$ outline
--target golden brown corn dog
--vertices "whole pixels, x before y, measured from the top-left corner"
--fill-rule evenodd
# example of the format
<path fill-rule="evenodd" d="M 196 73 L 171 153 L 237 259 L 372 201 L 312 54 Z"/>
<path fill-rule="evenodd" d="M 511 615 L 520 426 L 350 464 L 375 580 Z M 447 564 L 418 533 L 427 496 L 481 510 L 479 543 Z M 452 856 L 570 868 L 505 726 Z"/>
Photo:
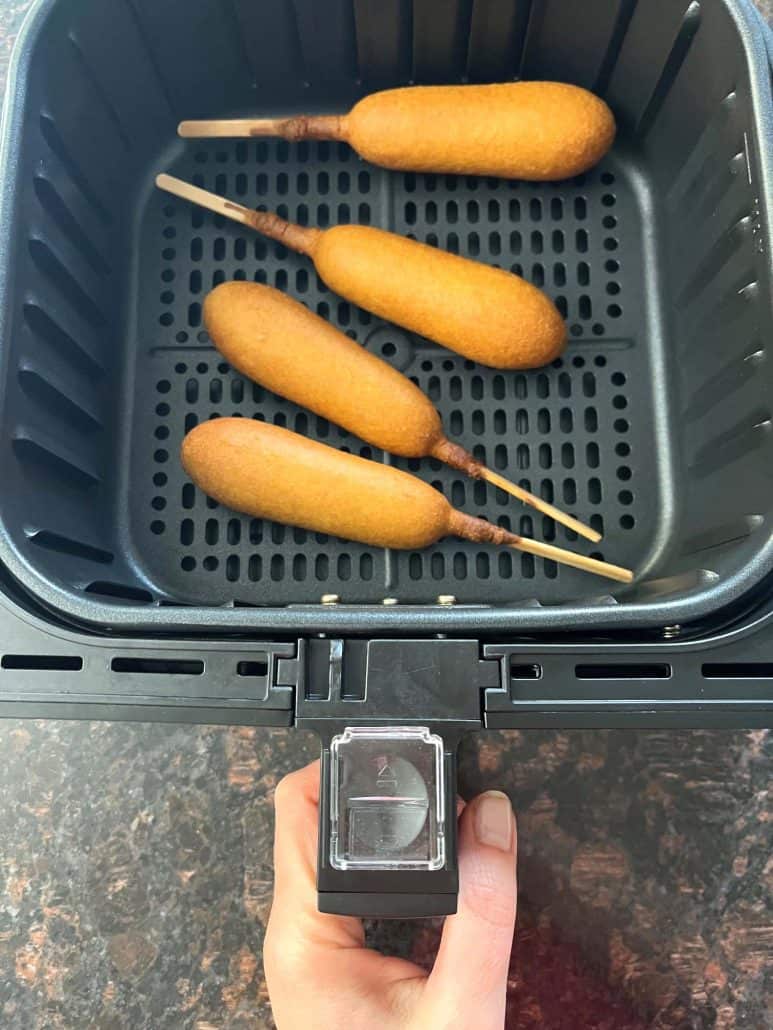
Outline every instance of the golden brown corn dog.
<path fill-rule="evenodd" d="M 204 492 L 226 506 L 250 515 L 384 548 L 409 549 L 426 547 L 451 534 L 482 543 L 506 545 L 628 583 L 632 578 L 630 571 L 538 542 L 521 538 L 487 522 L 455 510 L 438 491 L 407 473 L 330 448 L 284 429 L 247 419 L 219 419 L 197 426 L 182 443 L 182 462 L 189 476 Z"/>
<path fill-rule="evenodd" d="M 487 479 L 594 542 L 601 535 L 546 502 L 488 470 L 463 448 L 446 439 L 439 414 L 428 398 L 408 378 L 299 303 L 271 287 L 247 282 L 232 282 L 220 285 L 205 299 L 204 318 L 209 335 L 221 354 L 238 370 L 275 393 L 343 427 L 379 449 L 408 458 L 434 457 L 474 478 Z"/>
<path fill-rule="evenodd" d="M 249 226 L 266 236 L 312 258 L 321 278 L 337 293 L 368 310 L 482 364 L 503 369 L 525 369 L 548 364 L 562 353 L 567 337 L 565 325 L 556 307 L 540 290 L 511 273 L 469 260 L 376 228 L 351 225 L 336 226 L 324 231 L 289 223 L 270 212 L 256 212 L 167 175 L 157 177 L 158 187 Z"/>
<path fill-rule="evenodd" d="M 246 282 L 227 282 L 215 288 L 204 301 L 204 322 L 215 347 L 232 366 L 269 390 L 345 428 L 377 448 L 406 457 L 441 456 L 435 452 L 449 442 L 444 437 L 440 417 L 429 399 L 405 376 L 301 304 L 272 287 Z"/>
<path fill-rule="evenodd" d="M 556 180 L 577 175 L 595 165 L 610 148 L 615 136 L 615 120 L 609 108 L 600 98 L 580 87 L 556 82 L 519 82 L 502 84 L 410 87 L 377 92 L 361 100 L 347 116 L 302 116 L 280 119 L 196 122 L 183 122 L 178 129 L 182 137 L 219 137 L 228 138 L 278 136 L 291 140 L 326 139 L 347 141 L 364 159 L 390 169 L 480 175 L 537 180 Z"/>

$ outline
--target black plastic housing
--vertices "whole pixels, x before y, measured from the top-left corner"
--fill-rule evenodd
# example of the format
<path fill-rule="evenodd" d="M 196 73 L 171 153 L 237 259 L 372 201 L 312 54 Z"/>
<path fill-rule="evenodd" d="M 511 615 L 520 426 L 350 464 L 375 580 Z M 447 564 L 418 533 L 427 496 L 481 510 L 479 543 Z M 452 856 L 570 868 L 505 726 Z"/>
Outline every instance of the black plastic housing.
<path fill-rule="evenodd" d="M 771 398 L 771 147 L 773 119 L 766 31 L 747 0 L 573 4 L 560 0 L 232 0 L 39 0 L 16 51 L 3 138 L 0 294 L 0 559 L 26 595 L 59 617 L 113 632 L 384 635 L 433 633 L 618 632 L 712 620 L 751 596 L 773 568 Z M 637 568 L 637 585 L 621 589 L 564 568 L 450 539 L 423 553 L 387 553 L 247 519 L 212 505 L 187 482 L 176 456 L 185 428 L 219 413 L 266 418 L 381 460 L 358 440 L 245 382 L 219 361 L 200 323 L 206 290 L 226 277 L 269 281 L 301 299 L 414 377 L 438 405 L 450 434 L 498 470 L 604 529 L 603 557 Z M 366 91 L 407 82 L 492 81 L 520 76 L 557 78 L 591 87 L 609 100 L 620 122 L 619 142 L 600 168 L 570 183 L 535 184 L 391 173 L 367 166 L 345 145 L 268 142 L 183 143 L 174 136 L 178 118 L 346 109 Z M 162 168 L 309 223 L 370 222 L 518 271 L 544 287 L 567 314 L 572 342 L 560 365 L 518 376 L 483 369 L 376 320 L 328 293 L 304 258 L 156 192 L 152 177 Z M 580 550 L 584 545 L 499 493 L 430 462 L 407 464 L 467 511 Z M 339 594 L 343 605 L 320 606 L 325 594 Z M 456 595 L 455 606 L 437 604 L 440 595 Z"/>

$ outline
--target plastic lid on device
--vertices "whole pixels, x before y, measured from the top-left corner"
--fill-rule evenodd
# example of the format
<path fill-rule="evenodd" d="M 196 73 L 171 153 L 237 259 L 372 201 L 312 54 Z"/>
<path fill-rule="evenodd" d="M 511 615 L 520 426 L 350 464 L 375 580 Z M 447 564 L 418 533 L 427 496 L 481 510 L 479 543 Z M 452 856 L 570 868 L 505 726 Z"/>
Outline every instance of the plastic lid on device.
<path fill-rule="evenodd" d="M 438 870 L 445 865 L 445 789 L 442 739 L 424 727 L 354 727 L 333 738 L 331 746 L 331 817 L 330 864 L 336 870 Z"/>

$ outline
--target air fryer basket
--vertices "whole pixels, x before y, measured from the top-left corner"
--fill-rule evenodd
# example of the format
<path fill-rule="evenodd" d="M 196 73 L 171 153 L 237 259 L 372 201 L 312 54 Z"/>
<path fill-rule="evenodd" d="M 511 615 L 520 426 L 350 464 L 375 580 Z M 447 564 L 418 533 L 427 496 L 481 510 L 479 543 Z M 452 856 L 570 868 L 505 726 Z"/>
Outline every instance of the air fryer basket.
<path fill-rule="evenodd" d="M 64 614 L 108 626 L 143 628 L 416 630 L 633 628 L 706 617 L 752 590 L 773 565 L 773 451 L 770 415 L 771 375 L 770 80 L 763 30 L 746 0 L 589 2 L 500 0 L 41 0 L 28 24 L 15 67 L 16 90 L 4 134 L 0 446 L 0 558 L 32 595 Z M 604 531 L 598 550 L 482 483 L 472 483 L 436 462 L 399 462 L 443 490 L 454 504 L 512 529 L 635 567 L 638 584 L 626 589 L 529 557 L 450 539 L 422 553 L 384 552 L 242 517 L 209 501 L 189 483 L 177 461 L 184 431 L 217 414 L 266 419 L 378 460 L 388 460 L 337 428 L 245 381 L 219 360 L 201 323 L 201 304 L 211 286 L 230 278 L 267 282 L 294 295 L 414 378 L 436 403 L 451 435 L 496 469 Z M 363 92 L 409 82 L 497 81 L 518 76 L 577 82 L 606 96 L 620 121 L 619 142 L 602 166 L 568 183 L 542 184 L 386 172 L 363 163 L 347 146 L 326 143 L 242 142 L 183 143 L 174 136 L 179 118 L 347 109 Z M 516 271 L 547 290 L 567 317 L 572 341 L 565 357 L 547 369 L 517 375 L 484 369 L 386 324 L 330 294 L 303 257 L 155 191 L 152 178 L 159 169 L 307 224 L 371 223 Z M 441 594 L 457 597 L 454 607 L 436 604 Z M 332 593 L 342 605 L 319 606 Z"/>

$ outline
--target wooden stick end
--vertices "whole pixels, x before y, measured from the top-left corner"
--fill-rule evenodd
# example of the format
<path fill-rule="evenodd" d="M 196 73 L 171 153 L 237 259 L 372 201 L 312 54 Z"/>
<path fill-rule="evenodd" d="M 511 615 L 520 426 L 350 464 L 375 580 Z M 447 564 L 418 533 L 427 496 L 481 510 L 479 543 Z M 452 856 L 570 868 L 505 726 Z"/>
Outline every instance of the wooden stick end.
<path fill-rule="evenodd" d="M 486 481 L 534 508 L 555 521 L 561 524 L 594 543 L 599 542 L 603 537 L 594 529 L 571 516 L 495 472 L 484 466 L 479 466 L 478 475 Z"/>

